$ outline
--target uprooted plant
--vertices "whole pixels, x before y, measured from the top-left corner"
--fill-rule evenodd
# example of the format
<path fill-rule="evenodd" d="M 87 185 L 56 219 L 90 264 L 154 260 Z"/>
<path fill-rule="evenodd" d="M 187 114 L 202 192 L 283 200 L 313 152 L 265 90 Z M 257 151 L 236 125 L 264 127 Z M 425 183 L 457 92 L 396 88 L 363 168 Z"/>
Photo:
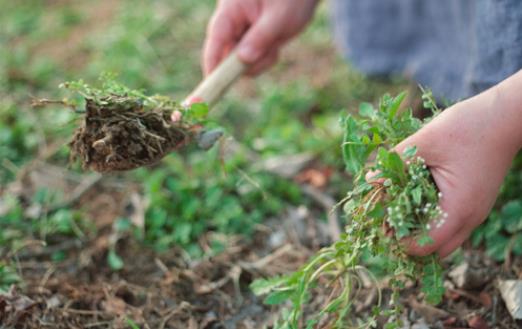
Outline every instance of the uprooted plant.
<path fill-rule="evenodd" d="M 433 242 L 428 234 L 431 225 L 443 225 L 445 216 L 438 204 L 440 194 L 423 159 L 415 155 L 416 148 L 407 148 L 402 156 L 393 150 L 394 146 L 419 129 L 425 123 L 413 117 L 411 110 L 398 111 L 405 95 L 404 93 L 394 98 L 384 95 L 377 110 L 365 103 L 360 106 L 359 116 L 348 115 L 342 121 L 345 133 L 342 148 L 347 169 L 354 175 L 354 188 L 343 201 L 347 224 L 341 238 L 331 246 L 321 250 L 299 270 L 287 276 L 255 281 L 251 286 L 256 294 L 268 294 L 264 303 L 275 305 L 288 301 L 292 306 L 284 310 L 275 328 L 307 328 L 322 327 L 345 328 L 349 327 L 368 328 L 377 326 L 377 319 L 387 318 L 385 328 L 399 328 L 402 310 L 399 299 L 399 293 L 408 280 L 420 280 L 426 301 L 433 303 L 440 302 L 443 292 L 442 269 L 436 256 L 410 257 L 401 241 L 405 238 L 414 237 L 421 246 Z M 378 291 L 377 303 L 365 316 L 353 313 L 353 301 L 363 284 L 364 279 L 373 283 Z M 388 286 L 392 291 L 386 296 L 382 293 L 375 275 L 363 263 L 367 256 L 386 258 L 386 272 L 389 276 Z M 423 96 L 424 105 L 436 114 L 438 110 L 430 94 L 425 92 Z M 369 171 L 377 173 L 372 182 L 367 182 L 365 178 Z M 320 311 L 314 311 L 309 305 L 321 301 Z"/>
<path fill-rule="evenodd" d="M 85 114 L 84 121 L 76 131 L 70 143 L 72 159 L 79 159 L 84 167 L 100 172 L 128 170 L 143 166 L 154 164 L 170 152 L 177 150 L 194 141 L 201 144 L 200 140 L 204 132 L 202 125 L 208 113 L 208 107 L 204 104 L 194 104 L 190 106 L 183 106 L 165 96 L 147 96 L 142 92 L 128 88 L 116 82 L 111 74 L 100 77 L 101 85 L 100 89 L 90 86 L 81 80 L 73 82 L 62 83 L 61 87 L 68 89 L 78 94 L 83 98 L 85 110 L 75 110 Z M 35 105 L 45 105 L 49 103 L 59 103 L 76 109 L 78 105 L 65 101 L 56 102 L 45 100 L 38 100 Z M 172 122 L 171 117 L 173 112 L 179 113 L 179 120 Z M 211 136 L 220 137 L 221 133 L 215 133 Z"/>

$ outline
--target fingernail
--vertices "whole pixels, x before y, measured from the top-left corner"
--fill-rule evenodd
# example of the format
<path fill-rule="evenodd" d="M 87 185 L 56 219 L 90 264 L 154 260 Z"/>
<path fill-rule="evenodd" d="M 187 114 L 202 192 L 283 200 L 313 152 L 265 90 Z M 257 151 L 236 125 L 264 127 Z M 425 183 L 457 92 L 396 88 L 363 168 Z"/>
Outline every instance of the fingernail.
<path fill-rule="evenodd" d="M 171 119 L 173 122 L 177 122 L 181 120 L 182 118 L 182 113 L 180 111 L 176 110 L 174 111 L 173 111 L 171 115 Z"/>
<path fill-rule="evenodd" d="M 258 49 L 253 47 L 249 45 L 241 46 L 238 50 L 238 55 L 241 60 L 246 61 L 244 62 L 252 63 L 258 60 L 261 54 Z"/>

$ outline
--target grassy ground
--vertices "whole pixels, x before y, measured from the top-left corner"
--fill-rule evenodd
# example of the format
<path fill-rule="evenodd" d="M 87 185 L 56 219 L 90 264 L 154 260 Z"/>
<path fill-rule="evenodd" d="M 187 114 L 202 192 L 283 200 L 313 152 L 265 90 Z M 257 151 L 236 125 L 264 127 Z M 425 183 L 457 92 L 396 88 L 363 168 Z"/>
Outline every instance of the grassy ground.
<path fill-rule="evenodd" d="M 272 319 L 275 310 L 263 306 L 247 289 L 253 278 L 295 270 L 315 249 L 331 240 L 333 229 L 326 216 L 333 202 L 343 197 L 350 186 L 340 155 L 341 131 L 337 120 L 344 111 L 354 109 L 361 100 L 373 102 L 385 92 L 393 93 L 408 86 L 404 82 L 371 81 L 351 69 L 337 54 L 332 43 L 326 6 L 322 7 L 307 32 L 285 49 L 280 64 L 256 80 L 243 79 L 212 112 L 212 120 L 226 129 L 226 139 L 210 152 L 197 151 L 170 155 L 159 165 L 122 174 L 104 176 L 82 171 L 78 164 L 69 164 L 67 143 L 78 121 L 77 115 L 63 108 L 32 109 L 30 105 L 33 98 L 59 99 L 69 96 L 57 87 L 61 82 L 81 78 L 93 84 L 102 72 L 115 72 L 127 86 L 183 99 L 200 80 L 199 58 L 206 24 L 215 1 L 163 0 L 148 2 L 133 0 L 39 1 L 1 1 L 0 22 L 0 205 L 0 290 L 7 291 L 14 283 L 19 291 L 10 291 L 10 298 L 21 303 L 11 316 L 3 316 L 0 302 L 0 319 L 9 324 L 22 323 L 27 327 L 218 328 L 256 328 Z"/>

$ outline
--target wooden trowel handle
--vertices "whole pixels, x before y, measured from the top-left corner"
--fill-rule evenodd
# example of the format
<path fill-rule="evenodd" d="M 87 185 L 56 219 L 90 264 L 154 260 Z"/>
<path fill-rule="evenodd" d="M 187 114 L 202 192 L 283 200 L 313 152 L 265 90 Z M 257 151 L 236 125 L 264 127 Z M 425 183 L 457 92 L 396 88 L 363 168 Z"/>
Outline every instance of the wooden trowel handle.
<path fill-rule="evenodd" d="M 223 60 L 219 66 L 213 70 L 211 74 L 204 79 L 190 95 L 188 99 L 195 99 L 200 100 L 206 103 L 211 107 L 220 99 L 234 82 L 243 74 L 246 69 L 246 65 L 240 61 L 235 51 L 232 51 L 227 58 Z"/>

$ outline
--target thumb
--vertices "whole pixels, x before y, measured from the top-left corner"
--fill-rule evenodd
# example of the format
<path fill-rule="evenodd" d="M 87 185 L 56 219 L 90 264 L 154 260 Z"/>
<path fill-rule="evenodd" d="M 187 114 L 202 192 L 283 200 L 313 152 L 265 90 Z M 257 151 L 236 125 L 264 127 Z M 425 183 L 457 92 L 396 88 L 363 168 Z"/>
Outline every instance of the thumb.
<path fill-rule="evenodd" d="M 421 129 L 401 142 L 392 149 L 404 159 L 404 152 L 408 149 L 414 147 L 416 150 L 415 157 L 420 157 L 427 161 L 427 165 L 435 165 L 435 160 L 437 157 L 434 150 L 433 145 L 433 141 L 431 137 L 425 130 Z"/>
<path fill-rule="evenodd" d="M 275 47 L 280 34 L 280 28 L 279 24 L 275 23 L 273 18 L 265 14 L 260 17 L 244 36 L 237 48 L 237 53 L 240 60 L 247 64 L 253 64 L 259 61 Z"/>

